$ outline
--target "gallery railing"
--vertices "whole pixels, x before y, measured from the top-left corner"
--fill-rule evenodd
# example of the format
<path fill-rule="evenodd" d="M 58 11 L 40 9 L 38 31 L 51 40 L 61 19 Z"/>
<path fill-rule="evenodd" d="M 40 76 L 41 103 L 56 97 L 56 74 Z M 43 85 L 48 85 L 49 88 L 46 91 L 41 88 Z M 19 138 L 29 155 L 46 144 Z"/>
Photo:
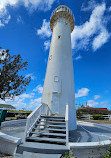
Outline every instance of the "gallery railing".
<path fill-rule="evenodd" d="M 40 117 L 42 115 L 48 115 L 52 112 L 51 111 L 48 105 L 43 103 L 39 105 L 40 106 L 36 108 L 27 118 L 26 126 L 25 133 L 25 139 L 27 137 L 34 127 L 37 121 Z"/>

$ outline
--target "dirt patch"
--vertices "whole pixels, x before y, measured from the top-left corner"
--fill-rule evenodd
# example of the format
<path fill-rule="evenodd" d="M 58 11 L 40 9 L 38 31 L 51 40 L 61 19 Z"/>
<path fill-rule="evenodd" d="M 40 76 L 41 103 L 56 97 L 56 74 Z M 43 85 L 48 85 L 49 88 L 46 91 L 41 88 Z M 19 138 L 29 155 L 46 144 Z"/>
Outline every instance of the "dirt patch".
<path fill-rule="evenodd" d="M 15 117 L 6 117 L 5 121 L 16 120 L 18 119 Z"/>
<path fill-rule="evenodd" d="M 0 158 L 12 158 L 14 156 L 5 155 L 0 153 Z"/>

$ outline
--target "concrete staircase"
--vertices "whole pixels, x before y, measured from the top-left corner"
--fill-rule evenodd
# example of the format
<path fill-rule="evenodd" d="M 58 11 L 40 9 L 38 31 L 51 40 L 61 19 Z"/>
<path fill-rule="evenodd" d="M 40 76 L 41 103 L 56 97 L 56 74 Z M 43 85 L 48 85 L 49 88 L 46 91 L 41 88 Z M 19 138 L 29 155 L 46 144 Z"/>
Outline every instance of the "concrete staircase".
<path fill-rule="evenodd" d="M 68 152 L 68 148 L 66 145 L 66 127 L 65 118 L 63 117 L 57 116 L 53 116 L 41 115 L 30 132 L 26 138 L 25 142 L 18 147 L 15 155 L 14 158 L 52 158 L 59 158 L 63 155 L 65 155 L 65 152 Z"/>
<path fill-rule="evenodd" d="M 66 128 L 65 119 L 64 117 L 54 116 L 49 116 L 41 115 L 39 119 L 36 123 L 35 126 L 29 134 L 29 137 L 26 138 L 26 141 L 31 142 L 39 142 L 43 143 L 58 144 L 65 145 L 66 143 Z"/>

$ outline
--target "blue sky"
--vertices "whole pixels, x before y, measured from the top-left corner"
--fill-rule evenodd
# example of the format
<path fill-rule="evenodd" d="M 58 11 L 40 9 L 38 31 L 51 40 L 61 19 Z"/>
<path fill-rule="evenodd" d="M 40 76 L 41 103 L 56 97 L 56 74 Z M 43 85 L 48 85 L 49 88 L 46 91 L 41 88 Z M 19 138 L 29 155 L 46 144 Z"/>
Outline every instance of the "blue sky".
<path fill-rule="evenodd" d="M 82 0 L 77 1 L 75 0 L 12 0 L 4 0 L 0 2 L 0 46 L 4 49 L 10 49 L 11 55 L 20 53 L 24 61 L 28 61 L 28 67 L 27 71 L 23 72 L 26 77 L 31 75 L 32 79 L 26 91 L 21 95 L 17 97 L 12 101 L 8 100 L 4 101 L 0 100 L 0 103 L 8 103 L 14 105 L 18 109 L 24 108 L 33 110 L 37 106 L 40 104 L 46 69 L 51 37 L 52 33 L 51 34 L 49 23 L 51 14 L 54 9 L 60 5 L 66 5 L 73 11 L 75 19 L 75 28 L 71 35 L 72 43 L 72 50 L 74 70 L 75 91 L 76 101 L 77 104 L 81 103 L 85 104 L 87 100 L 88 106 L 95 107 L 106 107 L 111 110 L 111 44 L 111 1 L 109 0 L 104 1 L 100 0 L 90 0 L 92 1 Z"/>

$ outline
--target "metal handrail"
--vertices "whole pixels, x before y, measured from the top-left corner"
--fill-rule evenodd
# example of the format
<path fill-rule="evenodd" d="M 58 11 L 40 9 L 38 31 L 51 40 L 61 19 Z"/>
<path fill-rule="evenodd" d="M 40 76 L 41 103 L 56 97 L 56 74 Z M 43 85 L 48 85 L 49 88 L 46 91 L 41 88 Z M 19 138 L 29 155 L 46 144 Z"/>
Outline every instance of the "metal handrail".
<path fill-rule="evenodd" d="M 68 145 L 69 141 L 69 123 L 68 125 L 69 121 L 69 105 L 67 103 L 66 108 L 65 116 L 66 128 L 66 145 Z"/>
<path fill-rule="evenodd" d="M 39 105 L 27 118 L 26 126 L 25 133 L 25 139 L 32 130 L 40 116 L 40 115 L 45 114 L 43 115 L 48 115 L 52 112 L 51 111 L 48 105 L 43 103 Z"/>

